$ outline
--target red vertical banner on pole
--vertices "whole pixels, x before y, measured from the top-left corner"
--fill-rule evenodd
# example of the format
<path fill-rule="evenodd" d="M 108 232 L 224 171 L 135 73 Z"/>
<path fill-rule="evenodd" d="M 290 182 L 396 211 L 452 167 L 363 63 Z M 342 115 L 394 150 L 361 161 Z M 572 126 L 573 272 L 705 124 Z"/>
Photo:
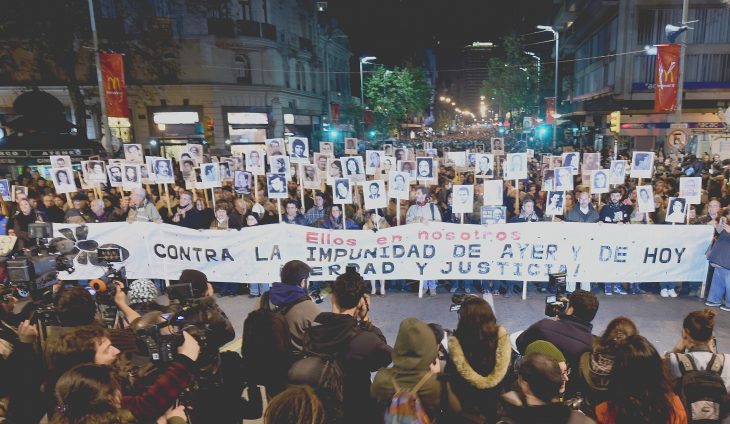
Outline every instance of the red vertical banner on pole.
<path fill-rule="evenodd" d="M 681 46 L 677 44 L 669 44 L 665 45 L 657 45 L 657 50 L 655 74 L 655 101 L 654 108 L 655 112 L 672 112 L 676 111 L 677 105 L 677 94 L 679 77 L 680 57 L 680 52 Z"/>
<path fill-rule="evenodd" d="M 367 108 L 364 112 L 364 123 L 367 128 L 368 128 L 372 125 L 373 121 L 373 115 L 372 110 L 368 109 Z"/>
<path fill-rule="evenodd" d="M 129 118 L 129 113 L 124 72 L 123 55 L 115 53 L 99 53 L 103 83 L 105 95 L 107 114 L 110 117 Z"/>
<path fill-rule="evenodd" d="M 554 122 L 554 115 L 556 110 L 555 107 L 555 97 L 546 97 L 545 100 L 546 104 L 546 108 L 545 123 L 550 124 Z"/>
<path fill-rule="evenodd" d="M 339 123 L 340 113 L 340 105 L 337 103 L 330 103 L 330 109 L 333 123 Z"/>

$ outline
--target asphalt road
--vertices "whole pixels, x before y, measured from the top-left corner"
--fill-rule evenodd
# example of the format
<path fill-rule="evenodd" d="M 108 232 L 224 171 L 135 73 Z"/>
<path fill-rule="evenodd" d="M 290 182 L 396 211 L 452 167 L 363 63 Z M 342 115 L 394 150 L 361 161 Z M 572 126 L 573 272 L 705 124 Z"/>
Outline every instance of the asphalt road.
<path fill-rule="evenodd" d="M 598 313 L 594 322 L 594 334 L 601 334 L 610 320 L 622 315 L 632 319 L 637 325 L 641 334 L 653 342 L 660 353 L 671 349 L 680 338 L 682 326 L 682 321 L 688 313 L 705 307 L 702 301 L 696 297 L 681 296 L 677 298 L 662 298 L 656 294 L 613 296 L 598 295 L 600 304 Z M 415 293 L 389 293 L 385 298 L 375 296 L 371 302 L 371 320 L 382 330 L 391 346 L 395 341 L 399 325 L 404 318 L 413 317 L 429 322 L 436 322 L 449 329 L 455 328 L 457 321 L 457 314 L 448 310 L 451 303 L 451 295 L 444 292 L 435 297 L 426 297 L 419 299 Z M 524 330 L 532 323 L 544 317 L 544 296 L 532 294 L 524 301 L 516 295 L 510 298 L 499 296 L 494 297 L 494 307 L 498 322 L 511 332 Z M 254 307 L 255 299 L 251 299 L 246 295 L 216 299 L 232 321 L 236 331 L 238 344 L 230 347 L 239 350 L 244 318 Z M 715 330 L 719 348 L 730 353 L 730 313 L 716 309 L 718 315 Z M 323 311 L 329 311 L 331 307 L 328 297 L 320 306 Z"/>

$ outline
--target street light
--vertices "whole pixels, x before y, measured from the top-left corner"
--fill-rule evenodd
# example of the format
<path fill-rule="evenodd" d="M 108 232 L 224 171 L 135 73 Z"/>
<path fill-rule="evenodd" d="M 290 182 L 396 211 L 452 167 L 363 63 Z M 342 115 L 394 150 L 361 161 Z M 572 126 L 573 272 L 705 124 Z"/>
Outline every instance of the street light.
<path fill-rule="evenodd" d="M 360 81 L 361 100 L 361 104 L 364 108 L 364 98 L 363 77 L 363 64 L 371 63 L 369 62 L 378 58 L 371 56 L 367 56 L 365 57 L 361 57 L 359 61 Z"/>
<path fill-rule="evenodd" d="M 536 88 L 537 93 L 536 98 L 537 96 L 537 114 L 539 117 L 540 113 L 540 100 L 539 96 L 540 84 L 541 60 L 541 58 L 536 54 L 533 52 L 526 51 L 522 52 L 530 56 L 536 60 L 537 64 L 537 90 Z"/>
<path fill-rule="evenodd" d="M 559 53 L 559 32 L 550 26 L 541 25 L 537 25 L 537 29 L 548 32 L 552 32 L 554 36 L 555 46 L 555 82 L 554 84 L 555 110 L 557 113 L 558 101 L 558 75 Z M 556 140 L 557 128 L 557 123 L 555 119 L 553 121 L 553 149 L 555 149 L 557 144 Z"/>

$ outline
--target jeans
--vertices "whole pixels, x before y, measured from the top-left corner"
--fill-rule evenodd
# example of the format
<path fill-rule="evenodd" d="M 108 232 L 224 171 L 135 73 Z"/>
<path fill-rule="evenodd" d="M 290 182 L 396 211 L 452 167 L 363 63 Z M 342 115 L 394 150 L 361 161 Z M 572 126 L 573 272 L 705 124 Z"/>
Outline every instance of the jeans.
<path fill-rule="evenodd" d="M 676 285 L 676 283 L 672 282 L 661 282 L 660 284 L 660 288 L 661 290 L 668 289 L 666 290 L 671 290 L 675 289 Z"/>
<path fill-rule="evenodd" d="M 259 296 L 264 293 L 270 290 L 271 284 L 269 283 L 250 283 L 249 286 L 250 291 L 250 295 L 257 296 Z"/>
<path fill-rule="evenodd" d="M 238 293 L 238 284 L 236 283 L 217 283 L 216 285 L 219 291 L 220 296 L 221 295 L 237 295 Z"/>
<path fill-rule="evenodd" d="M 405 280 L 388 280 L 388 284 L 385 286 L 393 290 L 396 290 L 407 291 L 407 285 Z"/>
<path fill-rule="evenodd" d="M 431 289 L 435 291 L 437 287 L 437 281 L 435 280 L 423 280 L 423 284 L 424 290 Z"/>
<path fill-rule="evenodd" d="M 726 306 L 730 305 L 728 298 L 730 295 L 730 270 L 719 266 L 714 268 L 714 271 L 708 296 L 706 301 L 713 303 L 723 303 L 723 298 Z"/>
<path fill-rule="evenodd" d="M 464 290 L 469 289 L 471 292 L 474 288 L 473 281 L 471 280 L 454 280 L 453 282 L 452 289 L 460 290 Z"/>

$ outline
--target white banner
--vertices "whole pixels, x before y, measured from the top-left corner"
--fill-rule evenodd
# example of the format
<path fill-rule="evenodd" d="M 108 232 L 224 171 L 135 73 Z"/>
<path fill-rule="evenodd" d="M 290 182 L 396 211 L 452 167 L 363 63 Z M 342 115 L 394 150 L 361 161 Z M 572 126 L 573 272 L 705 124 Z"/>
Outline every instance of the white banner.
<path fill-rule="evenodd" d="M 406 225 L 377 231 L 330 230 L 283 224 L 267 225 L 240 230 L 193 230 L 165 224 L 143 223 L 109 223 L 80 226 L 59 224 L 54 226 L 55 236 L 72 240 L 76 247 L 71 253 L 75 258 L 76 268 L 73 274 L 61 273 L 63 279 L 88 279 L 100 276 L 105 269 L 94 264 L 96 247 L 121 247 L 126 258 L 124 263 L 129 278 L 177 279 L 183 269 L 192 268 L 205 272 L 211 281 L 252 283 L 278 281 L 279 267 L 289 260 L 303 260 L 313 268 L 312 280 L 331 280 L 344 271 L 347 264 L 357 264 L 366 279 L 457 279 L 546 281 L 549 273 L 566 272 L 569 281 L 596 282 L 637 282 L 704 281 L 708 264 L 704 255 L 711 242 L 712 226 L 620 225 L 545 222 L 547 223 L 468 225 L 438 223 Z"/>

